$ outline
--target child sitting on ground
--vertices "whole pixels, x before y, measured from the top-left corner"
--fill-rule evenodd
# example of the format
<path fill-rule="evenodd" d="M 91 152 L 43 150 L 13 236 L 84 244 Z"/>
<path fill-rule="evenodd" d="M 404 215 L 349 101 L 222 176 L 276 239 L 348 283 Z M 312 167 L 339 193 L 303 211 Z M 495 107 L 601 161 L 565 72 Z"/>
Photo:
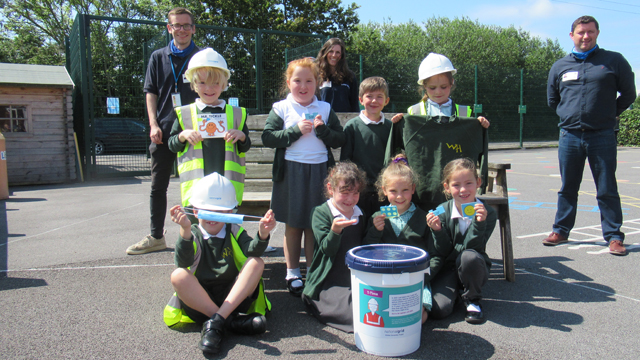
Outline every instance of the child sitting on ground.
<path fill-rule="evenodd" d="M 362 192 L 358 205 L 365 215 L 365 222 L 367 222 L 373 213 L 387 202 L 379 201 L 375 183 L 384 165 L 386 147 L 392 125 L 391 121 L 385 118 L 382 110 L 389 102 L 387 82 L 381 77 L 368 77 L 360 84 L 359 101 L 364 107 L 359 116 L 348 121 L 344 128 L 346 140 L 341 149 L 340 161 L 350 160 L 367 173 L 367 189 Z"/>
<path fill-rule="evenodd" d="M 268 245 L 270 232 L 276 225 L 273 213 L 270 209 L 260 221 L 258 234 L 252 238 L 238 225 L 206 220 L 199 217 L 197 225 L 192 225 L 181 206 L 177 205 L 170 209 L 171 220 L 180 225 L 180 235 L 175 246 L 175 261 L 177 268 L 171 275 L 171 282 L 176 292 L 164 310 L 164 321 L 169 327 L 179 322 L 195 322 L 203 325 L 199 347 L 205 355 L 218 353 L 225 329 L 242 334 L 259 334 L 266 332 L 266 319 L 264 315 L 270 308 L 270 304 L 266 298 L 261 278 L 264 268 L 264 262 L 260 257 Z M 196 215 L 201 211 L 224 213 L 231 213 L 237 204 L 235 188 L 230 181 L 217 173 L 213 173 L 203 178 L 193 187 L 190 201 Z"/>
<path fill-rule="evenodd" d="M 452 313 L 459 290 L 463 290 L 461 296 L 467 310 L 465 319 L 468 323 L 479 324 L 485 321 L 480 302 L 482 296 L 481 289 L 488 280 L 491 262 L 485 251 L 486 245 L 496 224 L 496 213 L 493 208 L 484 206 L 481 202 L 476 200 L 476 192 L 482 181 L 478 176 L 475 164 L 471 159 L 463 158 L 450 161 L 443 170 L 443 183 L 445 193 L 450 200 L 442 204 L 445 213 L 438 215 L 430 212 L 426 217 L 428 226 L 432 229 L 435 251 L 430 252 L 433 301 L 432 316 L 438 319 L 443 318 Z"/>
<path fill-rule="evenodd" d="M 405 154 L 398 154 L 380 174 L 377 184 L 380 199 L 386 198 L 392 206 L 397 206 L 398 217 L 388 218 L 380 212 L 376 212 L 369 222 L 368 229 L 364 240 L 364 244 L 389 243 L 414 246 L 427 251 L 430 256 L 433 249 L 433 241 L 430 230 L 427 225 L 425 219 L 427 212 L 417 207 L 411 200 L 418 182 L 418 175 L 409 167 Z M 424 289 L 422 296 L 422 324 L 426 321 L 432 304 L 431 293 L 429 285 L 429 274 L 425 274 Z"/>
<path fill-rule="evenodd" d="M 351 293 L 351 280 L 350 271 L 345 262 L 345 257 L 348 250 L 361 245 L 365 227 L 363 215 L 357 204 L 361 192 L 366 186 L 366 174 L 351 162 L 340 162 L 332 168 L 325 182 L 325 192 L 329 200 L 314 209 L 312 220 L 312 226 L 315 242 L 312 262 L 307 275 L 307 281 L 302 296 L 308 312 L 315 317 L 322 323 L 346 332 L 353 332 L 353 315 Z"/>

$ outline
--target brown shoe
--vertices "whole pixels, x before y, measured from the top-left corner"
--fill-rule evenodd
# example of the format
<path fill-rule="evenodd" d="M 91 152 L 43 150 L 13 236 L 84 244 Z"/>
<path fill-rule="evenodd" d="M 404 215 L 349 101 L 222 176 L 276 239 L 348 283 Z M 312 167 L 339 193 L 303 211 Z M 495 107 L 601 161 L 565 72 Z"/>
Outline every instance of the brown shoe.
<path fill-rule="evenodd" d="M 543 245 L 548 246 L 555 246 L 564 243 L 568 242 L 568 239 L 555 232 L 552 232 L 548 237 L 543 240 Z"/>
<path fill-rule="evenodd" d="M 627 251 L 625 247 L 622 242 L 623 241 L 617 240 L 611 240 L 609 243 L 609 250 L 610 254 L 615 255 L 622 256 L 627 254 Z"/>

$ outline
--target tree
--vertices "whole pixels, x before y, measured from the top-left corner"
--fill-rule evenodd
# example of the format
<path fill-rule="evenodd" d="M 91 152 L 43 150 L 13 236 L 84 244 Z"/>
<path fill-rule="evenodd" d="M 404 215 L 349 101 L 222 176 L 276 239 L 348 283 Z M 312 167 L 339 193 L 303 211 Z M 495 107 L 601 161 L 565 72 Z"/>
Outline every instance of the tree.
<path fill-rule="evenodd" d="M 526 31 L 512 27 L 505 28 L 480 24 L 467 18 L 453 19 L 435 17 L 427 20 L 421 25 L 415 23 L 395 24 L 388 22 L 359 25 L 356 32 L 352 37 L 349 52 L 364 55 L 364 76 L 383 76 L 389 83 L 391 101 L 387 111 L 401 112 L 422 98 L 422 91 L 417 83 L 419 65 L 429 52 L 440 53 L 450 58 L 458 72 L 455 76 L 456 89 L 451 95 L 458 104 L 483 104 L 483 115 L 492 121 L 491 131 L 493 140 L 502 140 L 517 138 L 519 126 L 518 106 L 520 102 L 520 69 L 524 69 L 524 104 L 528 104 L 527 113 L 534 114 L 539 127 L 530 126 L 525 129 L 531 137 L 544 136 L 544 131 L 556 131 L 557 116 L 546 107 L 546 80 L 549 68 L 556 60 L 565 55 L 557 41 L 533 37 Z M 478 81 L 476 90 L 476 65 Z"/>

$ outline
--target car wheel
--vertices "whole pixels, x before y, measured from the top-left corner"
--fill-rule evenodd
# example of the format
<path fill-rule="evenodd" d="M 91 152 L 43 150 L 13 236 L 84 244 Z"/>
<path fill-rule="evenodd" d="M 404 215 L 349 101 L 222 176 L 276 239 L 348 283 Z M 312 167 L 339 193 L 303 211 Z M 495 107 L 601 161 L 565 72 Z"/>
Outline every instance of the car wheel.
<path fill-rule="evenodd" d="M 103 143 L 99 141 L 95 141 L 95 155 L 100 155 L 104 154 L 105 148 Z"/>

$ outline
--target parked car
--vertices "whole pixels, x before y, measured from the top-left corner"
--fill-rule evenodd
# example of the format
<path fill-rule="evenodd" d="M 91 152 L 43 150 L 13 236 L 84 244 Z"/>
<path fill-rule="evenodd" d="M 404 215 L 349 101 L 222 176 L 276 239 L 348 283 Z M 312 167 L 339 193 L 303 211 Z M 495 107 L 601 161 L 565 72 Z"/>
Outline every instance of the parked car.
<path fill-rule="evenodd" d="M 94 120 L 95 155 L 102 155 L 108 153 L 117 153 L 121 154 L 136 153 L 145 153 L 148 149 L 150 141 L 149 132 L 146 125 L 137 119 L 129 118 L 98 118 Z"/>

